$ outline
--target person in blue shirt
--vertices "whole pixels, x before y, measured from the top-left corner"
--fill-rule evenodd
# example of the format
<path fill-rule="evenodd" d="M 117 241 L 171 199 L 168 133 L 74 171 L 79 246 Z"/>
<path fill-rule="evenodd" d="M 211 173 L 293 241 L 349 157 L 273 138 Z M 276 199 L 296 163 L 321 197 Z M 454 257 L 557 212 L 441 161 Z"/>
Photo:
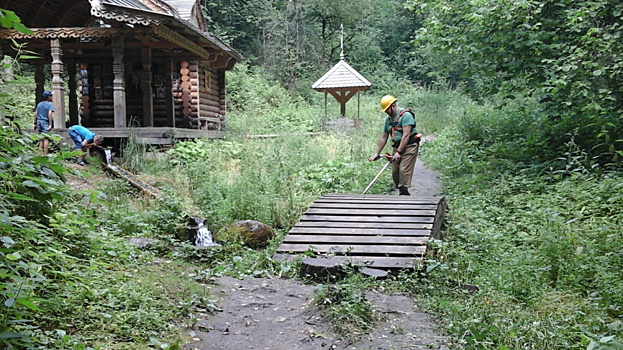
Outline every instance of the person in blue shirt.
<path fill-rule="evenodd" d="M 52 102 L 52 97 L 53 93 L 47 90 L 42 93 L 43 100 L 37 104 L 35 112 L 34 128 L 42 134 L 47 133 L 53 128 L 53 120 L 54 106 Z M 44 137 L 40 143 L 40 148 L 46 156 L 49 151 L 49 144 L 50 140 L 48 137 Z"/>
<path fill-rule="evenodd" d="M 92 147 L 101 145 L 103 142 L 103 135 L 97 135 L 85 127 L 78 125 L 74 125 L 68 129 L 68 133 L 71 139 L 74 141 L 76 148 L 82 150 L 83 153 L 78 157 L 77 164 L 85 166 L 89 163 L 85 159 L 85 154 L 87 149 Z"/>

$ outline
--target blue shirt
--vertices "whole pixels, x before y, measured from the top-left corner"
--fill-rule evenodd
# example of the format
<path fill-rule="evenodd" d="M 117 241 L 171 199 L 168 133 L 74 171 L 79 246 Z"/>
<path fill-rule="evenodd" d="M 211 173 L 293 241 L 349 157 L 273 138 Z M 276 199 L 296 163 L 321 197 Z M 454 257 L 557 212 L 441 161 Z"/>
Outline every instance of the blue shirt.
<path fill-rule="evenodd" d="M 40 121 L 39 120 L 48 122 L 49 120 L 49 113 L 50 111 L 54 112 L 54 106 L 52 102 L 46 101 L 42 101 L 37 104 L 36 111 L 36 120 Z"/>
<path fill-rule="evenodd" d="M 92 132 L 88 129 L 82 126 L 78 125 L 75 125 L 70 128 L 74 131 L 84 140 L 87 140 L 87 143 L 93 143 L 93 140 L 96 134 Z"/>

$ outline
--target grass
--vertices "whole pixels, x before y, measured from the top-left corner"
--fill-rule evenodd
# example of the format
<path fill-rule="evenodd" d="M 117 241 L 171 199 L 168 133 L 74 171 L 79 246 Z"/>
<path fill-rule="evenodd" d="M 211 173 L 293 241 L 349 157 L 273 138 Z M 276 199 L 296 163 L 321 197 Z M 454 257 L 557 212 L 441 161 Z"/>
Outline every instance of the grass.
<path fill-rule="evenodd" d="M 450 211 L 444 241 L 435 243 L 434 253 L 429 256 L 430 270 L 415 291 L 426 294 L 419 301 L 444 317 L 448 332 L 466 349 L 557 349 L 590 348 L 611 349 L 620 348 L 622 339 L 621 314 L 622 301 L 617 290 L 623 289 L 623 279 L 618 272 L 623 266 L 619 251 L 623 239 L 620 234 L 622 198 L 619 194 L 623 179 L 615 172 L 600 177 L 585 171 L 575 156 L 567 158 L 569 166 L 544 171 L 508 161 L 514 154 L 498 154 L 499 140 L 489 146 L 481 142 L 471 141 L 458 126 L 441 131 L 426 153 L 428 163 L 443 171 Z M 481 289 L 478 294 L 470 294 L 456 287 L 463 283 L 475 284 Z M 494 130 L 500 130 L 493 120 L 488 122 Z"/>

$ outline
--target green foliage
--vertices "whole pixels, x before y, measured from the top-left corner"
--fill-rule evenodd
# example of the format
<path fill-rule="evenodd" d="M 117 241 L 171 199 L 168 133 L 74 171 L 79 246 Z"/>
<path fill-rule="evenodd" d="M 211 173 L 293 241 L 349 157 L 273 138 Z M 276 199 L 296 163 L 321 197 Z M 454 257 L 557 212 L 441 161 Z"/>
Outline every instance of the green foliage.
<path fill-rule="evenodd" d="M 26 34 L 32 34 L 33 32 L 32 30 L 26 27 L 21 23 L 21 19 L 12 11 L 7 10 L 0 8 L 0 27 L 10 29 L 14 29 L 21 33 Z"/>
<path fill-rule="evenodd" d="M 409 6 L 423 19 L 423 26 L 417 31 L 416 40 L 419 56 L 439 59 L 438 74 L 449 79 L 464 82 L 464 87 L 474 96 L 492 95 L 501 92 L 505 97 L 503 102 L 517 98 L 517 94 L 530 96 L 538 100 L 541 117 L 539 137 L 548 148 L 538 155 L 543 162 L 558 157 L 575 133 L 582 136 L 574 141 L 590 158 L 594 158 L 603 166 L 619 167 L 618 161 L 623 149 L 620 111 L 623 106 L 620 99 L 622 49 L 621 43 L 623 12 L 623 5 L 617 0 L 557 2 L 521 1 L 500 3 L 496 1 L 455 1 L 449 4 L 443 1 L 432 0 L 422 2 L 408 1 Z"/>
<path fill-rule="evenodd" d="M 0 85 L 2 88 L 0 95 L 1 99 L 0 106 L 5 113 L 6 117 L 13 120 L 23 126 L 31 128 L 34 114 L 34 108 L 36 105 L 35 94 L 32 92 L 35 91 L 35 85 L 31 75 L 24 75 L 22 76 L 16 76 L 14 80 L 5 81 Z"/>
<path fill-rule="evenodd" d="M 348 337 L 358 333 L 365 333 L 373 329 L 376 317 L 373 312 L 372 306 L 365 296 L 365 289 L 361 289 L 361 285 L 357 284 L 340 283 L 333 285 L 317 285 L 314 291 L 315 295 L 314 301 L 315 305 L 319 307 L 325 317 L 338 332 Z"/>
<path fill-rule="evenodd" d="M 40 329 L 32 320 L 41 314 L 46 293 L 50 292 L 64 279 L 71 281 L 63 270 L 75 260 L 91 253 L 89 230 L 93 228 L 92 210 L 85 208 L 69 208 L 65 199 L 72 198 L 64 184 L 64 176 L 71 172 L 52 158 L 33 155 L 30 140 L 27 135 L 23 135 L 10 125 L 4 125 L 0 130 L 0 161 L 3 169 L 0 190 L 0 212 L 2 233 L 0 253 L 2 280 L 0 291 L 3 301 L 0 311 L 2 316 L 0 322 L 0 340 L 5 347 L 12 348 L 32 343 L 31 335 Z M 60 154 L 56 157 L 62 158 L 67 155 Z"/>
<path fill-rule="evenodd" d="M 123 163 L 124 167 L 133 172 L 140 172 L 143 168 L 144 159 L 146 155 L 147 145 L 139 141 L 137 135 L 132 131 L 129 138 L 124 141 L 121 148 L 121 153 L 123 157 L 124 162 Z"/>
<path fill-rule="evenodd" d="M 361 73 L 387 72 L 389 67 L 401 71 L 410 60 L 408 40 L 413 30 L 418 24 L 411 12 L 404 8 L 401 1 L 370 1 L 347 2 L 320 0 L 275 1 L 256 0 L 250 1 L 224 0 L 202 1 L 204 11 L 207 15 L 209 30 L 230 43 L 245 56 L 251 65 L 259 65 L 275 80 L 279 81 L 288 91 L 296 91 L 299 97 L 309 92 L 310 85 L 319 78 L 340 59 L 340 37 L 342 24 L 344 29 L 343 43 L 346 60 Z"/>
<path fill-rule="evenodd" d="M 238 64 L 228 77 L 229 100 L 232 111 L 228 116 L 227 130 L 236 134 L 252 134 L 259 135 L 273 133 L 283 134 L 288 133 L 309 132 L 318 130 L 323 113 L 321 109 L 310 109 L 308 105 L 298 97 L 292 95 L 275 81 L 271 81 L 261 68 L 251 68 Z M 322 96 L 318 94 L 318 98 Z"/>
<path fill-rule="evenodd" d="M 571 144 L 561 164 L 550 170 L 512 161 L 512 156 L 498 150 L 512 148 L 514 154 L 523 148 L 496 137 L 504 130 L 505 115 L 491 114 L 482 106 L 475 112 L 469 112 L 475 106 L 465 105 L 466 113 L 458 116 L 459 122 L 456 126 L 445 129 L 426 150 L 427 163 L 442 170 L 451 211 L 446 221 L 445 240 L 433 242 L 434 253 L 430 255 L 423 285 L 416 286 L 416 292 L 425 292 L 429 298 L 419 299 L 445 316 L 449 332 L 466 348 L 474 349 L 527 348 L 616 348 L 623 337 L 620 325 L 622 299 L 617 291 L 623 288 L 623 280 L 618 272 L 623 268 L 618 249 L 623 242 L 620 235 L 622 201 L 619 195 L 623 180 L 617 173 L 596 177 L 578 147 Z M 473 141 L 465 143 L 466 128 L 461 119 L 470 118 L 469 126 L 476 120 L 489 132 L 472 134 Z M 474 295 L 458 287 L 465 283 L 478 285 L 481 292 Z"/>
<path fill-rule="evenodd" d="M 40 156 L 35 147 L 42 135 L 23 133 L 18 124 L 24 121 L 17 118 L 15 122 L 4 120 L 0 128 L 0 320 L 0 347 L 4 349 L 77 349 L 124 348 L 116 344 L 130 342 L 132 349 L 146 349 L 155 344 L 163 348 L 177 349 L 177 325 L 182 319 L 193 320 L 195 312 L 207 312 L 210 304 L 204 288 L 192 279 L 185 279 L 185 271 L 162 269 L 145 256 L 139 257 L 123 238 L 108 235 L 125 229 L 135 233 L 133 225 L 106 221 L 106 216 L 99 216 L 107 205 L 101 201 L 104 196 L 98 191 L 75 192 L 66 185 L 66 179 L 84 176 L 64 165 L 63 161 L 74 156 L 76 152 L 58 152 L 49 156 Z M 157 233 L 170 230 L 177 224 L 175 206 L 169 204 L 165 210 L 155 211 L 142 227 Z M 19 110 L 27 109 L 3 94 L 0 101 L 15 116 L 31 121 L 31 116 L 21 116 Z M 22 84 L 3 85 L 3 91 L 20 91 Z M 111 207 L 110 215 L 127 218 Z M 58 141 L 58 136 L 51 135 L 53 140 Z M 113 198 L 120 199 L 118 191 Z"/>
<path fill-rule="evenodd" d="M 199 139 L 194 140 L 178 142 L 174 148 L 166 152 L 171 158 L 172 163 L 176 165 L 186 165 L 200 160 L 207 161 L 213 153 L 210 152 L 213 150 L 207 147 L 207 143 Z"/>

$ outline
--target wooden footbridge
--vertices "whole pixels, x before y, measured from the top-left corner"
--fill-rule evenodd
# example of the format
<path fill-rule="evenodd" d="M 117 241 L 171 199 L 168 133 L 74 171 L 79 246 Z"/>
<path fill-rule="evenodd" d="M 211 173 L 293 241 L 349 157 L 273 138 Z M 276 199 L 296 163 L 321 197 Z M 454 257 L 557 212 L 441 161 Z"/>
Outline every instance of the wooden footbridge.
<path fill-rule="evenodd" d="M 312 251 L 317 255 L 333 255 L 354 264 L 359 264 L 381 269 L 402 269 L 420 267 L 431 237 L 440 238 L 440 231 L 445 212 L 445 201 L 443 197 L 426 197 L 379 195 L 329 194 L 317 199 L 302 216 L 297 224 L 291 229 L 278 249 L 275 258 L 286 259 L 293 254 L 298 254 Z"/>

